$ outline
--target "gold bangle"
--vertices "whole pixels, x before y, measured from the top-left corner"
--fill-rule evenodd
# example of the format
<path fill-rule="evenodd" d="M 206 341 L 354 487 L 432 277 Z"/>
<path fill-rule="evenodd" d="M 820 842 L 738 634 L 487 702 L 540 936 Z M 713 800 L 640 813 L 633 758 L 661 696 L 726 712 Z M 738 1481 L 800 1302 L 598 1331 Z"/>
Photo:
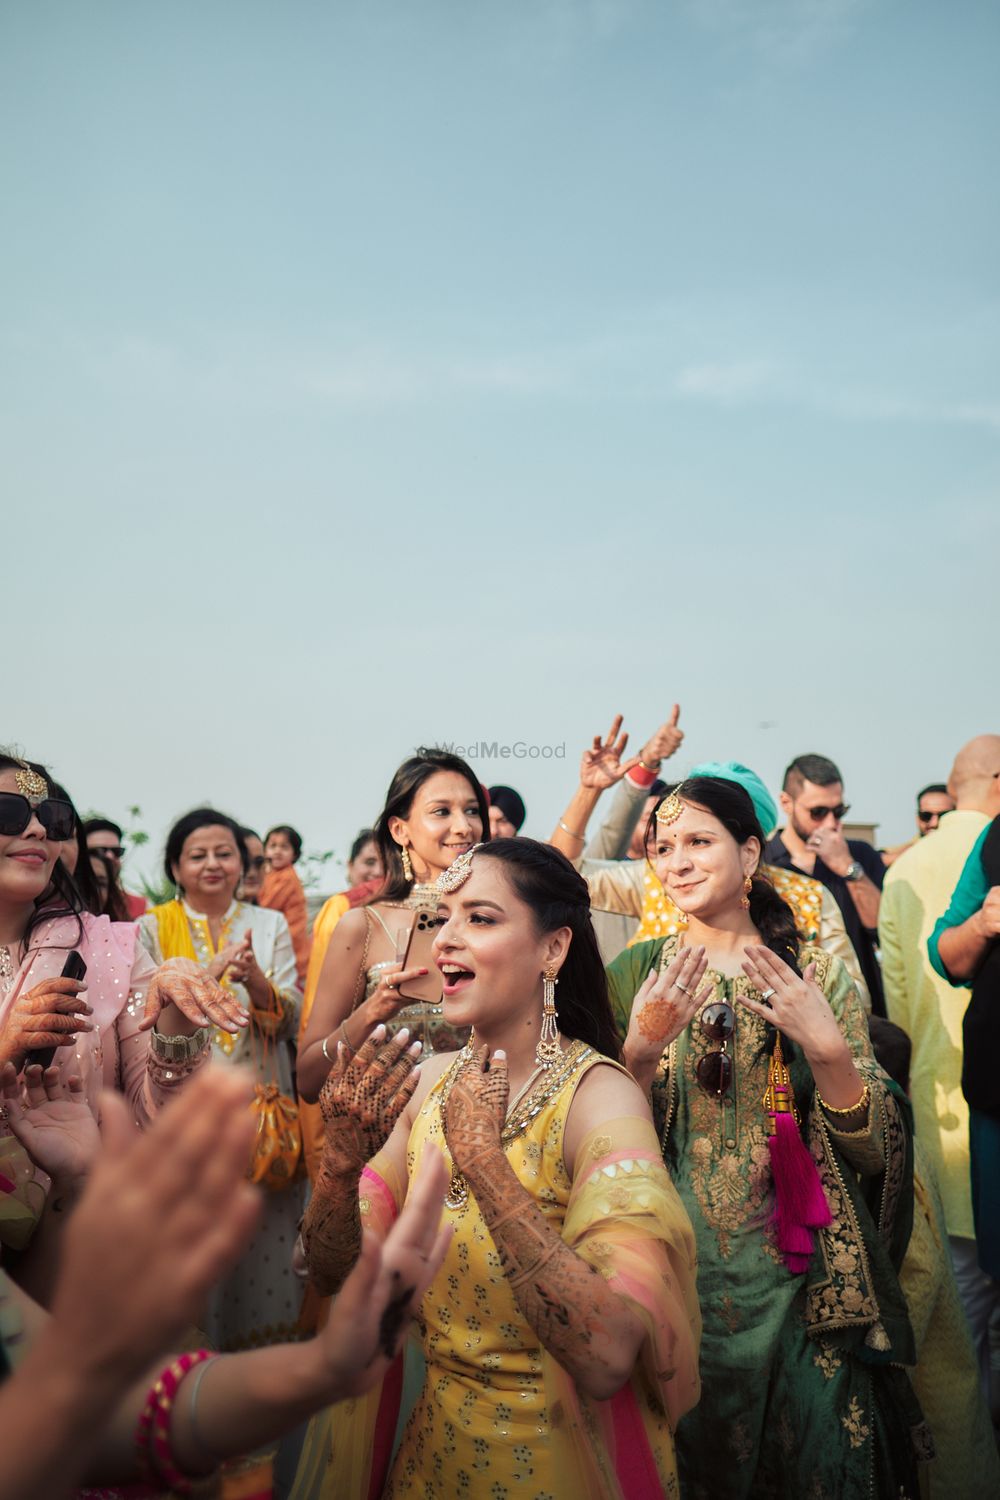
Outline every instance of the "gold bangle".
<path fill-rule="evenodd" d="M 344 1044 L 347 1048 L 352 1057 L 356 1055 L 358 1050 L 350 1041 L 346 1029 L 346 1018 L 341 1023 L 339 1029 L 340 1036 Z"/>
<path fill-rule="evenodd" d="M 587 840 L 584 834 L 571 830 L 562 819 L 558 819 L 558 827 L 572 837 L 583 843 Z"/>
<path fill-rule="evenodd" d="M 661 761 L 656 761 L 655 766 L 649 764 L 640 756 L 637 764 L 650 774 L 657 775 L 661 767 Z"/>
<path fill-rule="evenodd" d="M 833 1116 L 842 1117 L 848 1116 L 858 1113 L 863 1109 L 867 1110 L 870 1103 L 871 1093 L 869 1084 L 864 1082 L 862 1094 L 857 1102 L 848 1108 L 837 1108 L 828 1103 L 816 1089 L 816 1099 L 825 1112 Z"/>

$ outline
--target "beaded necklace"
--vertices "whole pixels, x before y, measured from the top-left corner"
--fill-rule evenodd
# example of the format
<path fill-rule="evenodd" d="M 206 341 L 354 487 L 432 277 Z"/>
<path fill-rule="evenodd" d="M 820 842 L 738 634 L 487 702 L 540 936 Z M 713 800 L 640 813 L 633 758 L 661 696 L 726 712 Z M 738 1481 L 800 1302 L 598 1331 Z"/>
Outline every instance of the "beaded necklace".
<path fill-rule="evenodd" d="M 502 1150 L 526 1133 L 535 1118 L 592 1055 L 594 1049 L 575 1039 L 564 1052 L 560 1061 L 541 1072 L 541 1077 L 530 1076 L 527 1084 L 510 1103 L 500 1137 Z M 439 1104 L 442 1119 L 453 1088 L 461 1071 L 474 1055 L 474 1043 L 470 1040 L 455 1058 L 442 1083 Z M 444 1201 L 447 1208 L 454 1211 L 464 1211 L 469 1195 L 468 1186 L 459 1168 L 453 1162 L 449 1186 Z"/>

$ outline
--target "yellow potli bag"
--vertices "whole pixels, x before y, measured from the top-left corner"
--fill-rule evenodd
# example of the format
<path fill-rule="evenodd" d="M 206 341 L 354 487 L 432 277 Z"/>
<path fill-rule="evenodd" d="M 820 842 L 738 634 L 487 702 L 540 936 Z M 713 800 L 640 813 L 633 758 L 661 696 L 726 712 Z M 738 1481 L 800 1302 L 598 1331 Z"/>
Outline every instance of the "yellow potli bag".
<path fill-rule="evenodd" d="M 302 1134 L 297 1103 L 290 1097 L 282 1093 L 277 1083 L 256 1083 L 251 1108 L 256 1120 L 256 1131 L 247 1176 L 253 1182 L 272 1192 L 284 1191 L 301 1175 L 305 1165 L 302 1148 Z M 266 1030 L 258 1024 L 251 1007 L 251 1026 L 261 1040 L 265 1074 L 274 1044 Z"/>

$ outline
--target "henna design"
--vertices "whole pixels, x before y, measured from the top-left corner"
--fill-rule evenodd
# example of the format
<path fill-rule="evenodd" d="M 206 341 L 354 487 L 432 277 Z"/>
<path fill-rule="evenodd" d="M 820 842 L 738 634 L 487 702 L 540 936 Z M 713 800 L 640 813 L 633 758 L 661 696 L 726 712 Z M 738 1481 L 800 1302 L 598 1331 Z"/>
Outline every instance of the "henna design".
<path fill-rule="evenodd" d="M 409 1309 L 415 1290 L 415 1286 L 409 1286 L 394 1294 L 383 1311 L 379 1326 L 378 1347 L 383 1356 L 388 1359 L 394 1359 L 400 1334 L 406 1323 Z M 400 1278 L 398 1271 L 393 1271 L 393 1281 L 397 1284 Z"/>
<path fill-rule="evenodd" d="M 450 1090 L 441 1116 L 446 1140 L 454 1162 L 461 1172 L 485 1154 L 500 1150 L 502 1129 L 506 1116 L 509 1088 L 506 1062 L 504 1058 L 490 1060 L 488 1047 L 484 1045 L 460 1070 Z"/>
<path fill-rule="evenodd" d="M 326 1150 L 301 1227 L 301 1238 L 311 1279 L 320 1295 L 329 1296 L 338 1292 L 361 1253 L 362 1233 L 358 1188 L 362 1166 L 332 1161 L 333 1153 Z"/>
<path fill-rule="evenodd" d="M 92 1014 L 92 1008 L 78 995 L 83 986 L 81 981 L 61 977 L 42 981 L 18 997 L 11 1008 L 0 1033 L 0 1063 L 10 1061 L 19 1070 L 23 1064 L 27 1053 L 35 1049 L 73 1045 L 79 1031 L 91 1031 L 94 1025 L 85 1018 Z"/>
<path fill-rule="evenodd" d="M 141 1030 L 150 1030 L 158 1020 L 163 1009 L 172 1003 L 187 1020 L 198 1026 L 214 1025 L 228 1032 L 239 1031 L 247 1026 L 247 1017 L 239 1000 L 220 985 L 209 972 L 192 960 L 179 958 L 169 960 L 152 976 L 148 988 Z"/>
<path fill-rule="evenodd" d="M 574 1378 L 585 1376 L 597 1364 L 620 1373 L 622 1339 L 638 1323 L 618 1295 L 609 1289 L 601 1275 L 565 1244 L 518 1178 L 499 1145 L 467 1166 L 469 1185 L 499 1253 L 504 1271 L 521 1311 L 543 1345 Z"/>
<path fill-rule="evenodd" d="M 642 1036 L 651 1042 L 658 1042 L 666 1039 L 677 1021 L 677 1009 L 674 1003 L 662 997 L 657 999 L 648 1000 L 639 1012 L 637 1018 L 637 1027 Z"/>
<path fill-rule="evenodd" d="M 416 1065 L 419 1054 L 408 1047 L 409 1033 L 405 1028 L 384 1044 L 384 1028 L 377 1028 L 352 1058 L 345 1059 L 345 1050 L 338 1044 L 338 1057 L 320 1092 L 319 1101 L 326 1127 L 328 1143 L 337 1139 L 342 1151 L 352 1147 L 359 1167 L 375 1156 L 388 1139 L 419 1081 Z"/>
<path fill-rule="evenodd" d="M 384 1145 L 418 1084 L 417 1053 L 409 1048 L 406 1029 L 384 1044 L 384 1030 L 378 1027 L 350 1061 L 339 1046 L 337 1060 L 319 1096 L 326 1129 L 323 1156 L 312 1196 L 302 1224 L 302 1240 L 311 1277 L 322 1296 L 337 1292 L 361 1252 L 362 1230 L 358 1200 L 358 1183 L 363 1167 Z"/>

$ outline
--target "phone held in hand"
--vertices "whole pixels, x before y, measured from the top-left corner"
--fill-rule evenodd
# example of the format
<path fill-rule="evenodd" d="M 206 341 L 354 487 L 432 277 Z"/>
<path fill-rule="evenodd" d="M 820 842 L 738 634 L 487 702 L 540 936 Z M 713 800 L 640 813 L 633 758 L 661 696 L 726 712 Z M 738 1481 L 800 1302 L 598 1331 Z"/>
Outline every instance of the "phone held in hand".
<path fill-rule="evenodd" d="M 434 963 L 432 947 L 441 919 L 432 910 L 418 909 L 411 928 L 403 965 L 406 969 L 425 967 L 428 971 L 426 975 L 414 977 L 401 985 L 398 992 L 401 998 L 413 1002 L 437 1005 L 442 1001 L 443 981 L 441 973 Z"/>
<path fill-rule="evenodd" d="M 60 977 L 80 981 L 86 979 L 87 965 L 79 951 L 74 949 L 67 956 Z M 37 1064 L 46 1069 L 51 1065 L 56 1050 L 55 1046 L 32 1049 L 26 1054 L 25 1065 Z"/>

